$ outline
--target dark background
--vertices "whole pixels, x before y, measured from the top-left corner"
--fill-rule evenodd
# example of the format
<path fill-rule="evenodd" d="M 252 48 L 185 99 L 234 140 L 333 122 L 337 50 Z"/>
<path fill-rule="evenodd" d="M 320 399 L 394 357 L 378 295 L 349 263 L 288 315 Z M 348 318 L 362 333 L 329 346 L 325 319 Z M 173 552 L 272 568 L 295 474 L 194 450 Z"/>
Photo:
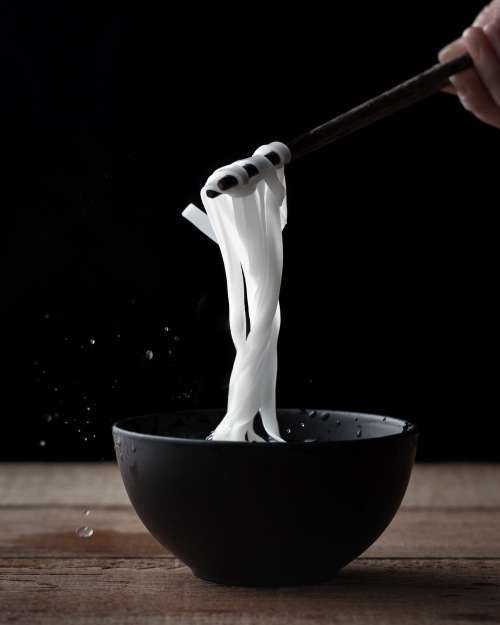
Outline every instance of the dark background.
<path fill-rule="evenodd" d="M 263 142 L 288 139 L 435 63 L 437 51 L 469 25 L 483 2 L 424 1 L 417 3 L 256 2 L 178 3 L 169 15 L 145 3 L 119 14 L 79 2 L 13 3 L 1 15 L 2 93 L 0 100 L 4 162 L 0 197 L 7 238 L 2 266 L 3 342 L 8 375 L 1 401 L 3 429 L 2 459 L 97 459 L 113 457 L 109 423 L 122 416 L 175 407 L 224 406 L 233 354 L 228 331 L 224 274 L 218 248 L 179 216 L 187 202 L 199 202 L 199 188 L 214 167 L 249 154 Z M 288 168 L 289 224 L 286 228 L 278 405 L 349 409 L 401 416 L 422 425 L 420 459 L 498 459 L 496 383 L 497 276 L 492 259 L 494 209 L 498 209 L 498 131 L 484 125 L 463 110 L 454 97 L 441 93 Z"/>

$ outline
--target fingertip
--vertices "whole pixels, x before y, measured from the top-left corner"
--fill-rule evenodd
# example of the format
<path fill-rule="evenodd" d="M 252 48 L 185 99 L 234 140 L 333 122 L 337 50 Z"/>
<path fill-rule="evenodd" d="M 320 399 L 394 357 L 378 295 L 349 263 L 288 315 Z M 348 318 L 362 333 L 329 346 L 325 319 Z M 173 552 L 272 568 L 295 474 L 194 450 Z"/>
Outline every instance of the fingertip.
<path fill-rule="evenodd" d="M 438 58 L 441 63 L 443 63 L 455 58 L 461 54 L 466 51 L 464 43 L 461 39 L 457 39 L 449 44 L 443 48 L 438 52 Z"/>

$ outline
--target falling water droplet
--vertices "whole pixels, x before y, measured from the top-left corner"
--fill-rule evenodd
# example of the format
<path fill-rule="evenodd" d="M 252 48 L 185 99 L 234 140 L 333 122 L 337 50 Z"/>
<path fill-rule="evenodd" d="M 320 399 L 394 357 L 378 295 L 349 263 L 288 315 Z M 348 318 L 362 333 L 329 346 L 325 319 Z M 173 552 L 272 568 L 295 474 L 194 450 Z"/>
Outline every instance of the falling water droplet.
<path fill-rule="evenodd" d="M 164 329 L 165 332 L 169 332 L 170 330 L 171 329 L 167 326 L 165 326 Z"/>
<path fill-rule="evenodd" d="M 172 355 L 173 351 L 172 353 L 172 350 L 168 350 L 168 354 L 171 355 Z"/>
<path fill-rule="evenodd" d="M 59 390 L 59 388 L 58 387 L 54 387 L 54 392 L 58 392 Z"/>
<path fill-rule="evenodd" d="M 305 427 L 305 423 L 304 422 L 300 422 L 299 425 L 302 429 L 303 428 Z"/>
<path fill-rule="evenodd" d="M 362 431 L 359 427 L 356 432 L 356 437 L 359 438 L 362 436 Z"/>
<path fill-rule="evenodd" d="M 132 452 L 135 453 L 136 451 L 136 447 L 134 443 L 132 445 Z"/>
<path fill-rule="evenodd" d="M 87 516 L 89 516 L 91 511 L 89 510 L 91 509 L 85 509 L 84 511 L 84 515 Z"/>
<path fill-rule="evenodd" d="M 39 446 L 41 447 L 45 447 L 46 445 L 46 441 L 44 440 L 40 440 L 39 442 Z"/>
<path fill-rule="evenodd" d="M 53 420 L 53 416 L 51 414 L 47 414 L 46 416 L 45 414 L 45 419 L 47 422 L 51 422 Z"/>
<path fill-rule="evenodd" d="M 93 536 L 94 532 L 93 528 L 92 528 L 88 526 L 81 526 L 76 529 L 76 533 L 78 537 L 83 538 L 89 538 Z"/>
<path fill-rule="evenodd" d="M 176 335 L 175 337 L 174 335 L 174 341 L 176 341 L 176 342 L 180 340 L 180 337 Z"/>
<path fill-rule="evenodd" d="M 291 428 L 286 428 L 285 433 L 287 434 L 291 434 L 291 430 L 292 432 Z"/>
<path fill-rule="evenodd" d="M 145 358 L 148 360 L 152 360 L 154 355 L 152 350 L 148 349 L 145 353 Z"/>
<path fill-rule="evenodd" d="M 48 320 L 50 317 L 50 313 L 45 313 L 43 316 L 44 319 Z"/>
<path fill-rule="evenodd" d="M 93 345 L 95 345 L 96 341 L 94 338 L 91 338 L 90 340 L 90 344 Z"/>

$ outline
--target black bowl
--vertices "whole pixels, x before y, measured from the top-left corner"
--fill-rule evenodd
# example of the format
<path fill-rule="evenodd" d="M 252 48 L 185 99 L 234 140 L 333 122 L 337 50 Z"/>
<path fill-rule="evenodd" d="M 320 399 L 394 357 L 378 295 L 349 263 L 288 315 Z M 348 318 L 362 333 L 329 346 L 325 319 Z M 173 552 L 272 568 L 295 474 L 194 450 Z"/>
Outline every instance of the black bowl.
<path fill-rule="evenodd" d="M 126 419 L 113 426 L 113 434 L 120 471 L 129 497 L 138 515 L 155 538 L 192 569 L 195 575 L 206 580 L 231 585 L 271 586 L 316 583 L 330 579 L 344 566 L 368 548 L 390 523 L 400 504 L 408 484 L 416 450 L 418 434 L 415 425 L 389 417 L 323 410 L 279 410 L 278 415 L 282 435 L 289 443 L 216 442 L 204 440 L 222 418 L 221 410 L 198 410 L 152 415 Z"/>

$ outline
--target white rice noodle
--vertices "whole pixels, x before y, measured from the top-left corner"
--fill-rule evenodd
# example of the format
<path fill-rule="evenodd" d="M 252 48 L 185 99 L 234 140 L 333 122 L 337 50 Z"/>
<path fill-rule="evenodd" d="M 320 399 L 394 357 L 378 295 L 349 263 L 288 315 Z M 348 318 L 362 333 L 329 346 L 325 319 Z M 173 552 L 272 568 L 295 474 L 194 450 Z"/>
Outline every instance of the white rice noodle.
<path fill-rule="evenodd" d="M 191 204 L 182 214 L 219 244 L 225 268 L 229 306 L 229 315 L 231 335 L 236 349 L 236 355 L 230 379 L 227 410 L 225 416 L 211 435 L 213 441 L 265 441 L 254 431 L 254 417 L 260 412 L 264 429 L 272 441 L 284 442 L 280 435 L 276 414 L 277 343 L 280 326 L 279 295 L 283 262 L 282 229 L 287 221 L 286 188 L 283 164 L 290 160 L 290 152 L 284 144 L 276 142 L 257 149 L 252 157 L 217 170 L 211 175 L 201 193 L 206 215 Z M 218 180 L 229 173 L 240 181 L 237 187 L 215 198 L 207 198 L 206 189 L 217 189 Z M 263 155 L 272 149 L 280 155 L 282 165 L 276 169 Z M 250 179 L 242 166 L 250 162 L 259 169 L 259 175 Z M 245 307 L 245 285 L 250 325 L 247 329 Z"/>

